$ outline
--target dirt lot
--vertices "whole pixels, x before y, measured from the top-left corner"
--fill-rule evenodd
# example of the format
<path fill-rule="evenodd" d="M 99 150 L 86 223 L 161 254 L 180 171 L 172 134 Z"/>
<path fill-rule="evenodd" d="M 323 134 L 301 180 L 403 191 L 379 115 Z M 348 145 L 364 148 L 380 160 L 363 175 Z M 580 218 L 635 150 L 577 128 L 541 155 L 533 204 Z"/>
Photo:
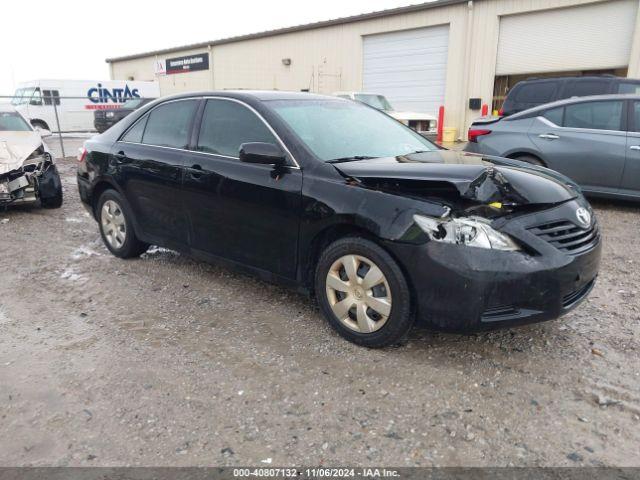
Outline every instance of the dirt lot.
<path fill-rule="evenodd" d="M 101 243 L 96 225 L 79 204 L 73 160 L 60 162 L 65 188 L 65 204 L 61 210 L 18 208 L 0 214 L 0 465 L 350 465 L 426 466 L 439 465 L 640 465 L 640 275 L 640 205 L 595 202 L 605 241 L 601 278 L 588 301 L 563 319 L 531 327 L 467 336 L 445 335 L 422 330 L 414 331 L 406 347 L 373 351 L 350 345 L 331 331 L 308 298 L 223 268 L 203 264 L 165 250 L 153 249 L 141 259 L 125 261 L 111 257 Z"/>

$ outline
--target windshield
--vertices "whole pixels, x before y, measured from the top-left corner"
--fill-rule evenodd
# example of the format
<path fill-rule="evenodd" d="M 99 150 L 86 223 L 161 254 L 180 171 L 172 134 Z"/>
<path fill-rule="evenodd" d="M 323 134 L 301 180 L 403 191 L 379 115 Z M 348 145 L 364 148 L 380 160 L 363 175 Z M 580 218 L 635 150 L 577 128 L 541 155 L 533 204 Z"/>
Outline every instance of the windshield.
<path fill-rule="evenodd" d="M 32 130 L 28 124 L 20 114 L 13 112 L 0 112 L 0 131 L 30 131 Z"/>
<path fill-rule="evenodd" d="M 142 105 L 143 101 L 142 99 L 132 99 L 128 100 L 123 104 L 121 108 L 132 109 L 136 109 L 140 106 Z"/>
<path fill-rule="evenodd" d="M 366 94 L 355 94 L 354 96 L 356 100 L 360 101 L 370 106 L 380 110 L 389 111 L 393 111 L 393 108 L 386 98 L 382 95 Z"/>
<path fill-rule="evenodd" d="M 269 102 L 273 109 L 297 135 L 304 144 L 319 158 L 324 161 L 355 157 L 383 157 L 404 155 L 418 151 L 434 151 L 438 148 L 422 136 L 383 113 L 359 103 L 339 100 L 282 100 Z"/>
<path fill-rule="evenodd" d="M 35 87 L 29 87 L 27 88 L 20 88 L 15 91 L 14 96 L 11 102 L 13 105 L 28 104 L 35 91 Z"/>

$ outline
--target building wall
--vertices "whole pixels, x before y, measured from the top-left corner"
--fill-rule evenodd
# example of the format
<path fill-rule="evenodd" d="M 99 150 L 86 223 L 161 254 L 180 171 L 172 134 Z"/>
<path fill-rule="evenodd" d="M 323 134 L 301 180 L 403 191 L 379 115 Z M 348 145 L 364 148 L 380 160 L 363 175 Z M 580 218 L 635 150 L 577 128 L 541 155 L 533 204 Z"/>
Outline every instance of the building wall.
<path fill-rule="evenodd" d="M 447 6 L 391 16 L 243 41 L 117 62 L 112 63 L 112 79 L 154 80 L 158 77 L 162 95 L 185 91 L 244 88 L 249 89 L 308 90 L 328 94 L 338 90 L 360 90 L 362 86 L 362 37 L 366 35 L 423 27 L 448 24 L 450 28 L 445 101 L 445 126 L 457 128 L 459 137 L 464 137 L 468 125 L 480 113 L 467 108 L 468 97 L 480 97 L 483 103 L 491 105 L 495 73 L 500 17 L 506 15 L 592 3 L 603 0 L 477 0 L 472 2 Z M 153 61 L 206 51 L 210 53 L 211 70 L 155 77 Z M 640 11 L 637 17 L 628 73 L 632 77 L 640 77 Z M 291 66 L 283 66 L 282 59 L 291 59 Z"/>

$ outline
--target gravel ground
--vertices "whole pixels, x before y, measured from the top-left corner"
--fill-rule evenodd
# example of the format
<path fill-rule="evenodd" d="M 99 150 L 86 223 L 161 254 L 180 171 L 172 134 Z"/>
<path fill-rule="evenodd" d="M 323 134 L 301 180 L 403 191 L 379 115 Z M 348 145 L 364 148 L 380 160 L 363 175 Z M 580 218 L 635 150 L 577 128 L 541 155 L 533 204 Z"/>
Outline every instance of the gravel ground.
<path fill-rule="evenodd" d="M 516 466 L 639 465 L 640 425 L 640 281 L 638 276 L 640 215 L 637 205 L 595 202 L 605 241 L 601 276 L 590 298 L 573 312 L 555 322 L 464 337 L 416 330 L 405 347 L 373 351 L 351 345 L 332 332 L 308 298 L 221 267 L 201 263 L 157 247 L 139 259 L 124 261 L 111 256 L 101 244 L 96 224 L 79 204 L 73 159 L 59 163 L 65 188 L 65 204 L 59 211 L 20 207 L 0 214 L 0 465 L 103 465 L 259 465 Z"/>

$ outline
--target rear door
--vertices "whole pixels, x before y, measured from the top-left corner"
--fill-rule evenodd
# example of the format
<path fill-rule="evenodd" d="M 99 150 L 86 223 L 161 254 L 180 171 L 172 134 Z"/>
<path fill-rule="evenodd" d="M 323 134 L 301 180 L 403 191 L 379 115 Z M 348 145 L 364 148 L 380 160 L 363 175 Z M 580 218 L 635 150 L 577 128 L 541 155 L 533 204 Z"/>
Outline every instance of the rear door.
<path fill-rule="evenodd" d="M 588 190 L 611 189 L 619 189 L 625 164 L 626 148 L 626 135 L 623 114 L 625 103 L 621 100 L 607 100 L 575 103 L 549 110 L 541 117 L 535 119 L 529 132 L 530 138 L 537 148 L 541 157 L 549 167 L 566 175 Z"/>
<path fill-rule="evenodd" d="M 627 138 L 626 163 L 620 189 L 631 190 L 637 195 L 640 194 L 640 101 L 635 100 L 630 102 L 629 115 L 629 130 Z"/>
<path fill-rule="evenodd" d="M 185 172 L 184 191 L 186 209 L 190 220 L 192 249 L 234 261 L 288 278 L 295 278 L 302 181 L 302 171 L 296 167 L 279 167 L 239 162 L 240 145 L 250 142 L 280 143 L 265 121 L 246 104 L 232 99 L 209 98 L 203 111 L 196 142 L 196 151 L 189 154 Z"/>
<path fill-rule="evenodd" d="M 199 100 L 186 99 L 166 102 L 156 107 L 132 126 L 114 147 L 112 160 L 117 166 L 118 173 L 117 177 L 134 212 L 136 220 L 146 239 L 152 239 L 162 245 L 179 247 L 188 244 L 188 226 L 182 200 L 182 178 L 192 126 Z"/>

